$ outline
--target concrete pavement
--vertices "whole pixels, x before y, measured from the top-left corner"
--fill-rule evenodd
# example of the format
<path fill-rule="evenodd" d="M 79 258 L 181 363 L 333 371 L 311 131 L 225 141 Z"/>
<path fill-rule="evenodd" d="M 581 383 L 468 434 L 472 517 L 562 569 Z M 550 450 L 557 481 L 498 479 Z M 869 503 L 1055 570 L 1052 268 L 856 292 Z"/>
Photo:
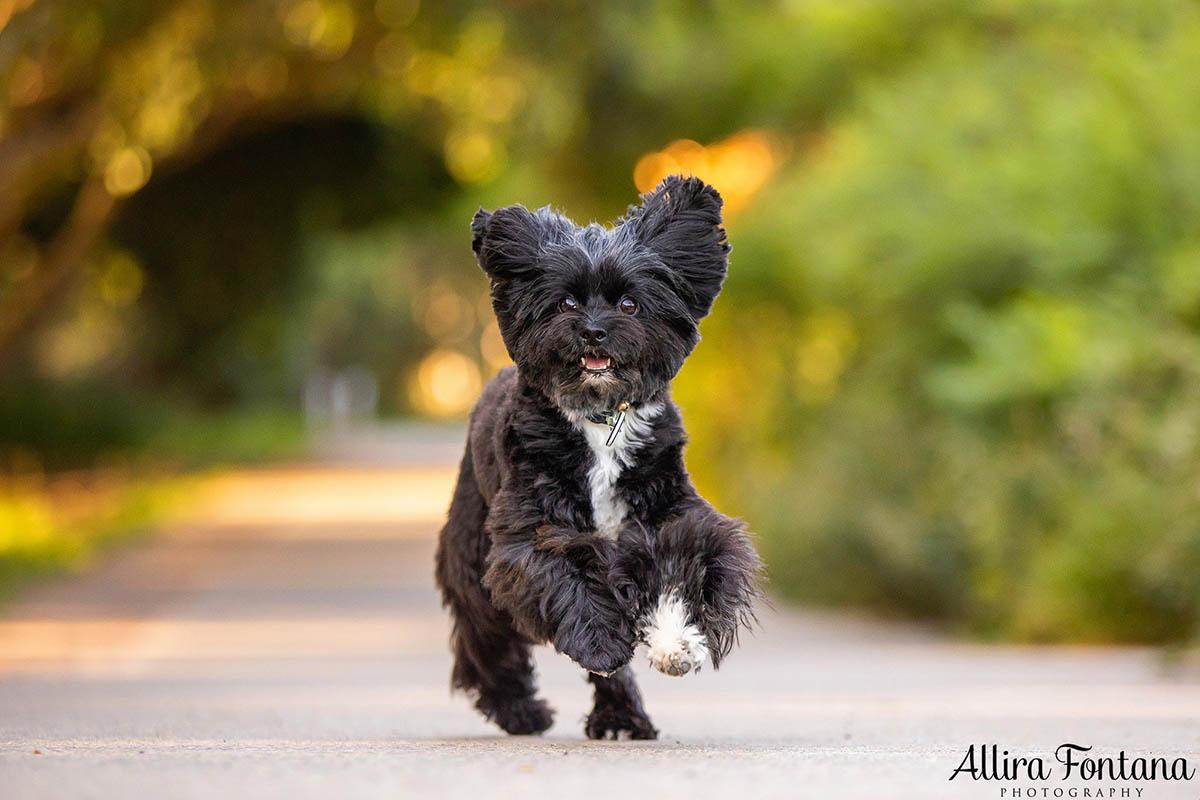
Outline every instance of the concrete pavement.
<path fill-rule="evenodd" d="M 1062 781 L 1053 751 L 1062 741 L 1092 745 L 1099 754 L 1183 756 L 1200 768 L 1200 683 L 1193 667 L 1164 668 L 1154 650 L 998 647 L 954 642 L 920 630 L 813 612 L 764 612 L 762 628 L 716 672 L 671 679 L 637 664 L 650 713 L 663 734 L 658 742 L 588 742 L 581 734 L 590 694 L 579 670 L 549 650 L 538 652 L 543 686 L 559 717 L 545 737 L 510 739 L 479 719 L 465 699 L 448 694 L 447 625 L 430 578 L 434 535 L 447 502 L 459 443 L 456 432 L 407 431 L 340 438 L 311 463 L 234 473 L 207 483 L 194 512 L 145 544 L 115 554 L 92 572 L 29 591 L 0 616 L 0 799 L 60 798 L 529 797 L 1014 797 L 1012 790 L 1116 790 L 1147 798 L 1200 797 L 1200 782 Z M 1015 755 L 1042 756 L 1055 771 L 1050 781 L 948 779 L 969 746 L 995 743 Z"/>

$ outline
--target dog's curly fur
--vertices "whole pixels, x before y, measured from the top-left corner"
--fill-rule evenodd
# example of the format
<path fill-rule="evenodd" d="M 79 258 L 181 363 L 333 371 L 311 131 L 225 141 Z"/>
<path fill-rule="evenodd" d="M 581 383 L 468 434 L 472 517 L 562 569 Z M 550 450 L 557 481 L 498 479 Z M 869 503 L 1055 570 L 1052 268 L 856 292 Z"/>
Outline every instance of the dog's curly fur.
<path fill-rule="evenodd" d="M 552 711 L 535 694 L 531 644 L 547 642 L 591 673 L 596 702 L 584 728 L 588 737 L 656 737 L 628 665 L 639 642 L 650 643 L 652 664 L 668 674 L 684 674 L 709 657 L 716 668 L 735 644 L 739 628 L 751 623 L 761 565 L 742 523 L 717 513 L 693 488 L 683 462 L 685 435 L 678 409 L 669 397 L 670 383 L 699 339 L 698 324 L 711 308 L 725 277 L 729 249 L 721 219 L 721 199 L 715 189 L 694 178 L 670 177 L 611 227 L 577 225 L 547 208 L 532 212 L 520 206 L 477 212 L 472 222 L 473 248 L 491 284 L 494 311 L 514 366 L 501 371 L 485 388 L 474 410 L 447 525 L 440 534 L 435 575 L 454 620 L 452 687 L 472 693 L 478 710 L 512 735 L 538 733 L 552 725 Z M 628 423 L 611 446 L 604 444 L 609 427 L 597 416 L 628 402 Z"/>

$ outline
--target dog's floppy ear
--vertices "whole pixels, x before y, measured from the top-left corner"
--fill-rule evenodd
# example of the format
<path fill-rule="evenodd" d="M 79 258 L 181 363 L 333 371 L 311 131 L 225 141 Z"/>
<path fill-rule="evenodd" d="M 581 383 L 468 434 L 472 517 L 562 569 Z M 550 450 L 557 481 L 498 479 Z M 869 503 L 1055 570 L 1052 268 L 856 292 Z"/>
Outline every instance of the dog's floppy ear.
<path fill-rule="evenodd" d="M 681 280 L 680 291 L 697 321 L 708 314 L 725 278 L 730 248 L 722 222 L 722 200 L 716 189 L 697 177 L 668 176 L 652 191 L 642 196 L 641 205 L 630 207 L 622 224 L 632 226 L 639 241 L 654 251 Z"/>
<path fill-rule="evenodd" d="M 542 225 L 534 214 L 521 205 L 515 205 L 488 212 L 481 208 L 475 214 L 471 222 L 472 246 L 481 267 L 491 278 L 508 281 L 534 269 L 545 234 Z"/>

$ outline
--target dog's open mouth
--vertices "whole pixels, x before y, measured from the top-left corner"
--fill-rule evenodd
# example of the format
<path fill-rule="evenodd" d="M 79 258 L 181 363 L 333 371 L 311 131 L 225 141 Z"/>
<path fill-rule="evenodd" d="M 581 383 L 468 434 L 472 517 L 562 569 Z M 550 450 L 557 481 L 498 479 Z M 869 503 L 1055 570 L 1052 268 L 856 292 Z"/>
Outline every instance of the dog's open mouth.
<path fill-rule="evenodd" d="M 589 354 L 581 357 L 580 361 L 581 365 L 586 372 L 594 374 L 598 374 L 607 372 L 614 366 L 610 356 L 603 354 Z"/>

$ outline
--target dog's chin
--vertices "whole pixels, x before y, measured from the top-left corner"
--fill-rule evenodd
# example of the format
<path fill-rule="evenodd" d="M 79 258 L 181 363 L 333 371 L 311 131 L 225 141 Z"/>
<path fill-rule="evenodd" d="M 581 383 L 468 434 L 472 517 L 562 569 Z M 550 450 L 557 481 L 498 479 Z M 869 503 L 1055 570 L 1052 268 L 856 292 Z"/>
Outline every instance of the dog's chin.
<path fill-rule="evenodd" d="M 635 383 L 630 381 L 621 368 L 591 369 L 579 367 L 564 372 L 559 378 L 553 392 L 554 402 L 565 410 L 589 414 L 614 409 L 620 402 L 632 399 Z"/>

